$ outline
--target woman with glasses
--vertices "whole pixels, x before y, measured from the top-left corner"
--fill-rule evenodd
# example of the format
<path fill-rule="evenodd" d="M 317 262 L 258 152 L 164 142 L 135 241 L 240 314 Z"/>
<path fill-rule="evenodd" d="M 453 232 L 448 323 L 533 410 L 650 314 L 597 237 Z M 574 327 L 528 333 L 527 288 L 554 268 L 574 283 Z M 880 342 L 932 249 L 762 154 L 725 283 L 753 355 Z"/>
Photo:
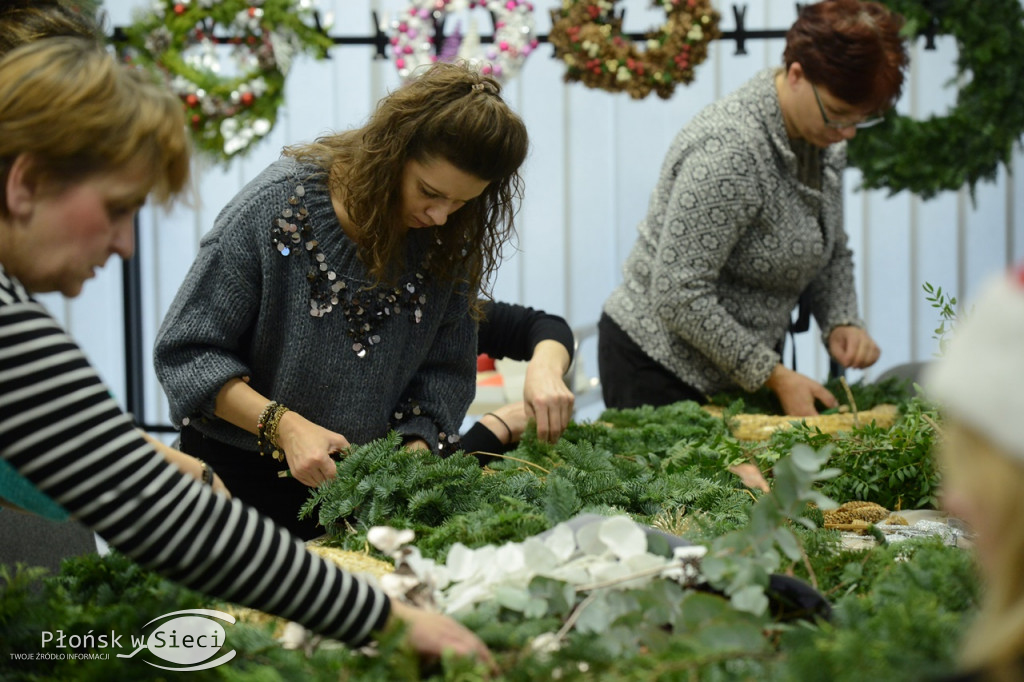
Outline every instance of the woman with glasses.
<path fill-rule="evenodd" d="M 783 67 L 765 69 L 738 90 L 707 107 L 679 132 L 668 151 L 635 245 L 624 266 L 624 280 L 606 302 L 599 325 L 599 371 L 606 406 L 618 408 L 666 404 L 681 400 L 706 401 L 707 395 L 740 387 L 750 392 L 767 385 L 778 397 L 786 415 L 816 415 L 816 401 L 831 408 L 837 401 L 820 383 L 782 365 L 780 354 L 792 311 L 803 295 L 817 321 L 831 357 L 843 367 L 863 368 L 872 365 L 881 353 L 858 316 L 851 254 L 843 227 L 842 172 L 846 164 L 846 140 L 879 121 L 898 99 L 909 57 L 899 35 L 904 20 L 878 3 L 855 0 L 827 0 L 804 7 L 787 33 Z"/>

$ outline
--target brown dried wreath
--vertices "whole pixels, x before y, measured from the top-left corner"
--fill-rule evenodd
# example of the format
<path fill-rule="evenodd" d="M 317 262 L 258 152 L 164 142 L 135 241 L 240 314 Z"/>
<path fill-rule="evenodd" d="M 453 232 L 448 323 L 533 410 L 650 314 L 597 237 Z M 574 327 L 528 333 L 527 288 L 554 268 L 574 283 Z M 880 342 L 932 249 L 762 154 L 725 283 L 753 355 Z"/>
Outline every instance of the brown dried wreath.
<path fill-rule="evenodd" d="M 568 82 L 580 81 L 589 87 L 615 92 L 627 92 L 633 99 L 642 99 L 653 91 L 664 100 L 670 98 L 677 84 L 689 84 L 694 78 L 694 67 L 706 59 L 708 42 L 721 36 L 718 27 L 720 15 L 712 8 L 709 0 L 654 0 L 651 6 L 665 10 L 666 20 L 664 24 L 648 33 L 640 43 L 635 42 L 622 32 L 622 16 L 615 17 L 614 6 L 617 0 L 563 0 L 561 9 L 551 11 L 552 25 L 548 40 L 555 47 L 555 55 L 567 64 L 564 80 Z"/>

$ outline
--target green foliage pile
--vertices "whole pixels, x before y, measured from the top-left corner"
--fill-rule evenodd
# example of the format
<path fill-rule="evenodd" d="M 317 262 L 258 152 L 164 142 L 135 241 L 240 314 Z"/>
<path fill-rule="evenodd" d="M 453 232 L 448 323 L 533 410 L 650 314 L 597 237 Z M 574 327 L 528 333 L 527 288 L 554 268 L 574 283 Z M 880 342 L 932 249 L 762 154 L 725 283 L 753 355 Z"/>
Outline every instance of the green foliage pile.
<path fill-rule="evenodd" d="M 854 384 L 850 389 L 861 410 L 883 403 L 901 404 L 904 415 L 891 429 L 868 423 L 844 433 L 826 434 L 805 425 L 777 432 L 767 442 L 740 442 L 730 435 L 727 422 L 746 407 L 735 400 L 720 418 L 691 402 L 629 410 L 606 410 L 595 423 L 571 424 L 557 444 L 540 443 L 530 431 L 509 457 L 482 470 L 473 456 L 457 455 L 441 460 L 427 453 L 400 449 L 397 435 L 353 448 L 338 466 L 338 478 L 314 492 L 300 514 L 316 515 L 331 537 L 330 544 L 355 550 L 365 548 L 365 533 L 371 526 L 384 524 L 415 529 L 423 556 L 441 560 L 455 541 L 471 547 L 522 540 L 582 512 L 625 513 L 642 523 L 660 525 L 671 516 L 691 540 L 708 540 L 747 524 L 750 506 L 761 493 L 744 488 L 727 467 L 744 462 L 754 463 L 770 478 L 772 467 L 798 444 L 817 450 L 829 446 L 836 477 L 817 483 L 820 493 L 840 503 L 853 500 L 873 501 L 891 510 L 935 507 L 939 476 L 931 456 L 934 434 L 932 424 L 939 418 L 933 407 L 908 394 L 905 381 L 893 380 L 877 385 Z"/>
<path fill-rule="evenodd" d="M 599 424 L 572 424 L 556 445 L 539 442 L 531 432 L 509 458 L 481 469 L 475 457 L 457 454 L 442 460 L 422 451 L 402 450 L 396 435 L 354 448 L 338 465 L 338 478 L 314 492 L 300 514 L 315 514 L 331 536 L 330 544 L 354 550 L 365 548 L 365 532 L 374 525 L 384 524 L 415 529 L 419 550 L 429 558 L 442 559 L 456 540 L 470 547 L 522 540 L 583 512 L 626 513 L 641 521 L 653 522 L 659 514 L 694 508 L 704 518 L 707 533 L 719 534 L 745 524 L 752 496 L 723 465 L 742 454 L 721 419 L 712 417 L 691 402 L 665 408 L 642 408 L 631 415 L 606 415 L 612 423 L 625 418 L 635 421 L 636 428 L 612 428 Z"/>
<path fill-rule="evenodd" d="M 65 560 L 58 576 L 45 576 L 45 569 L 0 566 L 0 679 L 12 682 L 38 682 L 58 680 L 105 682 L 112 680 L 166 680 L 174 676 L 146 662 L 143 655 L 119 659 L 116 654 L 132 654 L 129 635 L 144 636 L 148 621 L 182 609 L 221 608 L 207 597 L 170 582 L 142 568 L 116 552 L 105 556 L 87 555 Z M 236 656 L 228 663 L 212 669 L 186 673 L 190 680 L 229 680 L 233 682 L 286 682 L 299 679 L 314 682 L 334 682 L 345 679 L 373 680 L 418 679 L 419 667 L 410 654 L 398 651 L 398 635 L 387 636 L 381 643 L 382 651 L 388 651 L 391 659 L 387 663 L 338 648 L 322 648 L 309 652 L 284 650 L 273 637 L 273 625 L 255 626 L 239 622 L 225 627 L 226 640 L 222 651 L 236 650 Z M 67 636 L 108 635 L 102 646 L 58 649 L 52 640 L 44 650 L 41 643 L 42 633 L 62 630 Z M 30 652 L 50 653 L 109 654 L 105 660 L 14 660 L 11 655 Z M 120 634 L 119 647 L 109 646 L 111 632 Z M 393 676 L 404 669 L 416 672 L 401 679 Z"/>
<path fill-rule="evenodd" d="M 656 679 L 804 681 L 822 679 L 838 682 L 927 680 L 951 668 L 955 643 L 978 596 L 968 555 L 933 540 L 916 540 L 867 551 L 812 555 L 822 590 L 835 598 L 834 621 L 778 626 L 731 607 L 727 601 L 712 594 L 682 590 L 663 580 L 619 597 L 626 610 L 603 636 L 583 631 L 555 655 L 528 654 L 523 650 L 531 637 L 557 629 L 571 608 L 553 581 L 534 581 L 530 590 L 555 605 L 544 618 L 525 619 L 491 601 L 462 619 L 496 651 L 503 672 L 496 680 L 527 682 L 545 679 L 645 682 Z M 10 653 L 39 651 L 40 631 L 61 628 L 67 633 L 103 632 L 142 633 L 148 620 L 178 609 L 218 608 L 203 596 L 152 575 L 118 554 L 103 557 L 89 556 L 66 560 L 59 575 L 40 579 L 40 569 L 0 572 L 0 652 L 4 680 L 23 682 L 59 680 L 166 680 L 169 674 L 143 662 L 141 657 L 100 661 L 10 661 Z M 285 651 L 272 639 L 269 628 L 238 623 L 227 627 L 225 649 L 238 652 L 232 662 L 209 670 L 189 672 L 189 679 L 255 682 L 292 680 L 390 682 L 409 680 L 470 681 L 483 679 L 465 661 L 445 660 L 435 665 L 420 665 L 393 635 L 380 642 L 380 656 L 366 656 L 343 649 L 322 647 L 303 651 Z"/>
<path fill-rule="evenodd" d="M 848 385 L 855 405 L 850 405 L 843 382 L 841 378 L 830 378 L 824 385 L 838 400 L 841 405 L 860 410 L 869 410 L 881 404 L 899 404 L 907 400 L 912 387 L 906 379 L 892 377 L 882 381 L 870 383 L 857 382 Z M 710 404 L 729 408 L 739 401 L 738 411 L 747 414 L 783 414 L 781 404 L 774 392 L 767 388 L 763 387 L 751 393 L 738 391 L 721 393 L 711 397 Z M 824 414 L 836 413 L 838 407 L 820 412 Z"/>
<path fill-rule="evenodd" d="M 838 435 L 829 435 L 803 425 L 773 434 L 770 447 L 775 452 L 784 452 L 794 444 L 805 444 L 817 449 L 829 445 L 834 448 L 830 464 L 842 472 L 835 478 L 822 485 L 822 493 L 839 502 L 858 500 L 875 502 L 890 510 L 936 508 L 936 495 L 940 477 L 932 454 L 935 432 L 932 426 L 939 417 L 935 409 L 916 397 L 904 403 L 902 418 L 890 428 L 881 428 L 871 423 Z"/>
<path fill-rule="evenodd" d="M 766 679 L 793 682 L 818 679 L 833 682 L 860 682 L 864 680 L 930 680 L 949 674 L 963 627 L 979 598 L 970 555 L 933 538 L 908 541 L 863 552 L 847 552 L 821 556 L 821 563 L 832 563 L 832 570 L 816 566 L 832 585 L 825 593 L 837 594 L 833 622 L 812 627 L 795 627 L 784 634 L 780 647 L 785 652 Z"/>
<path fill-rule="evenodd" d="M 396 435 L 352 449 L 338 465 L 338 479 L 315 491 L 302 513 L 317 515 L 334 545 L 363 551 L 367 529 L 378 524 L 413 528 L 422 555 L 441 561 L 456 541 L 471 547 L 521 541 L 581 513 L 620 514 L 709 546 L 702 568 L 714 591 L 694 591 L 660 579 L 639 588 L 575 594 L 562 583 L 541 577 L 530 582 L 527 607 L 491 599 L 460 618 L 489 644 L 500 665 L 498 680 L 808 680 L 921 680 L 952 669 L 956 643 L 978 597 L 969 556 L 937 541 L 912 541 L 855 552 L 841 548 L 838 533 L 817 527 L 826 500 L 868 499 L 892 508 L 931 505 L 938 476 L 929 457 L 936 414 L 920 400 L 879 393 L 879 401 L 901 403 L 904 416 L 889 430 L 869 424 L 833 436 L 800 426 L 760 443 L 739 442 L 729 434 L 728 421 L 743 407 L 735 400 L 719 418 L 691 403 L 604 413 L 596 423 L 572 424 L 558 444 L 541 443 L 531 432 L 510 456 L 483 469 L 472 456 L 457 455 L 441 460 L 422 452 L 403 450 Z M 7 586 L 0 598 L 0 661 L 19 651 L 38 651 L 40 630 L 140 632 L 148 620 L 174 610 L 212 605 L 201 595 L 174 586 L 116 556 L 75 560 L 32 591 L 33 572 L 0 575 Z M 274 642 L 268 629 L 240 624 L 226 628 L 237 659 L 199 674 L 199 679 L 265 680 L 476 680 L 482 678 L 469 662 L 450 659 L 423 668 L 392 636 L 381 643 L 381 656 L 370 657 L 332 647 L 287 652 Z M 816 587 L 834 606 L 832 622 L 776 622 L 765 610 L 764 588 L 773 572 L 793 575 Z M 17 667 L 15 679 L 160 679 L 159 671 L 136 659 L 112 659 L 101 662 L 38 662 Z M 769 494 L 745 488 L 728 467 L 743 462 L 757 465 L 774 486 Z M 561 648 L 544 653 L 527 646 L 536 636 L 557 633 Z M 855 400 L 870 404 L 868 393 L 855 385 Z"/>

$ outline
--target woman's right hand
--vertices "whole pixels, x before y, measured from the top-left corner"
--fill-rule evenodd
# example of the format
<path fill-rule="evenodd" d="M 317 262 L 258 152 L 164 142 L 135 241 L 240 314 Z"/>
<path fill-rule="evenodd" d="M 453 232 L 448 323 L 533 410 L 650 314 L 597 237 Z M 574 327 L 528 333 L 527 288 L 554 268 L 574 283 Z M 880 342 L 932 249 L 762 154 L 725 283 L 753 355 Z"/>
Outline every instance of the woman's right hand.
<path fill-rule="evenodd" d="M 336 464 L 331 455 L 349 447 L 349 443 L 345 437 L 322 427 L 306 419 L 294 411 L 288 411 L 281 417 L 277 431 L 277 446 L 284 451 L 292 476 L 305 485 L 315 487 L 326 481 L 336 477 Z"/>
<path fill-rule="evenodd" d="M 815 404 L 816 399 L 830 409 L 838 406 L 838 400 L 824 386 L 810 378 L 787 368 L 781 364 L 777 364 L 765 384 L 769 388 L 776 394 L 786 415 L 795 416 L 814 416 L 818 414 Z"/>
<path fill-rule="evenodd" d="M 496 664 L 486 645 L 471 631 L 448 616 L 423 610 L 401 602 L 396 599 L 391 599 L 391 617 L 399 619 L 405 623 L 407 641 L 423 658 L 436 659 L 445 651 L 451 651 L 460 656 L 471 656 L 486 664 L 491 672 L 496 672 Z"/>

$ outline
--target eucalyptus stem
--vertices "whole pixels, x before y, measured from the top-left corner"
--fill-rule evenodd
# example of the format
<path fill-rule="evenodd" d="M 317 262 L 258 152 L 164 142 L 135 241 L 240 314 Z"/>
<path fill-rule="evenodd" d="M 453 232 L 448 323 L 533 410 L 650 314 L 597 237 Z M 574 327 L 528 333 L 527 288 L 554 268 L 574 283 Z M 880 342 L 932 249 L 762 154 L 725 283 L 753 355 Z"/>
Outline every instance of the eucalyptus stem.
<path fill-rule="evenodd" d="M 597 597 L 597 593 L 592 593 L 577 605 L 566 621 L 556 634 L 558 640 L 563 640 L 575 624 L 579 618 L 583 610 L 591 604 Z"/>
<path fill-rule="evenodd" d="M 575 588 L 575 592 L 584 592 L 612 586 L 627 582 L 634 579 L 657 575 L 668 569 L 676 567 L 676 564 L 669 564 L 664 566 L 649 568 L 624 576 L 586 585 L 580 585 Z M 685 565 L 685 562 L 679 562 L 679 565 Z"/>

